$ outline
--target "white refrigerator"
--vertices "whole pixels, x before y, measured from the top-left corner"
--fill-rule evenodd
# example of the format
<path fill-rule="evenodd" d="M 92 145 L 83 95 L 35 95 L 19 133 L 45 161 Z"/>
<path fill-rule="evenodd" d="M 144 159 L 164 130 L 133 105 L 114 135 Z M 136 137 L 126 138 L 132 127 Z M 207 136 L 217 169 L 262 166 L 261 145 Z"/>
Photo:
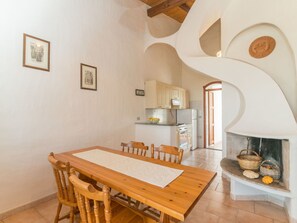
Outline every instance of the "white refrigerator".
<path fill-rule="evenodd" d="M 177 124 L 181 124 L 182 123 L 186 124 L 191 125 L 192 129 L 191 133 L 192 137 L 192 150 L 196 149 L 198 146 L 198 111 L 195 109 L 179 109 L 181 110 L 177 110 Z"/>

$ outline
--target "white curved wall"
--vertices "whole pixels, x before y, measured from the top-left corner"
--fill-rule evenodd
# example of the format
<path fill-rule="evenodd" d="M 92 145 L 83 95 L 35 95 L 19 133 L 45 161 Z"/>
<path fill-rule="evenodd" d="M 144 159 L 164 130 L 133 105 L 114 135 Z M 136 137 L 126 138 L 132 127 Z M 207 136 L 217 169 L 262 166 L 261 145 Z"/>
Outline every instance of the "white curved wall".
<path fill-rule="evenodd" d="M 253 19 L 254 23 L 247 22 L 249 17 L 245 18 L 237 11 L 244 11 L 248 9 L 237 3 L 239 2 L 250 7 L 257 5 L 257 9 L 262 7 L 267 8 L 266 1 L 260 3 L 253 1 L 248 3 L 240 1 L 227 1 L 213 0 L 211 1 L 196 1 L 184 22 L 177 33 L 167 38 L 150 40 L 153 42 L 165 42 L 171 45 L 175 45 L 179 56 L 186 65 L 196 70 L 229 83 L 237 87 L 241 93 L 243 97 L 241 113 L 238 120 L 229 127 L 228 131 L 239 134 L 246 135 L 270 138 L 284 138 L 297 135 L 297 129 L 296 122 L 291 109 L 282 91 L 276 82 L 265 72 L 255 64 L 251 64 L 235 59 L 206 57 L 197 40 L 197 35 L 206 30 L 207 25 L 211 25 L 215 21 L 221 16 L 222 26 L 223 43 L 229 43 L 243 30 L 255 24 L 260 24 L 259 20 Z M 264 13 L 267 17 L 263 18 L 263 14 L 260 15 L 261 22 L 270 20 L 275 20 L 275 15 L 268 13 Z M 235 16 L 232 14 L 232 21 L 228 19 L 228 13 L 236 11 Z M 275 3 L 274 6 L 286 9 L 287 6 L 283 7 L 284 4 Z M 281 27 L 283 23 L 278 23 L 277 27 Z M 257 17 L 255 13 L 251 13 L 253 17 Z M 223 49 L 227 49 L 226 45 L 222 45 Z M 251 89 L 249 83 L 254 83 Z M 243 20 L 242 25 L 239 25 L 241 20 Z M 231 37 L 229 33 L 235 34 Z M 234 20 L 236 23 L 233 29 Z M 237 6 L 236 10 L 233 5 Z M 273 21 L 269 22 L 273 25 Z M 223 50 L 223 57 L 225 55 Z M 226 15 L 227 19 L 224 19 Z M 250 4 L 255 3 L 255 5 Z"/>
<path fill-rule="evenodd" d="M 144 58 L 145 64 L 143 74 L 144 72 L 144 80 L 156 80 L 177 86 L 181 86 L 181 75 L 182 63 L 177 54 L 175 49 L 171 46 L 166 44 L 154 44 L 147 49 L 144 54 Z"/>
<path fill-rule="evenodd" d="M 290 140 L 292 154 L 296 152 L 297 125 L 292 111 L 296 112 L 296 71 L 297 33 L 294 29 L 296 19 L 297 1 L 293 0 L 280 1 L 260 0 L 201 0 L 195 2 L 184 22 L 176 34 L 159 40 L 151 39 L 149 43 L 164 42 L 176 47 L 179 56 L 185 64 L 193 69 L 223 81 L 226 87 L 223 91 L 228 90 L 228 84 L 233 85 L 238 92 L 239 101 L 229 102 L 229 106 L 239 108 L 233 111 L 233 117 L 229 115 L 225 130 L 236 134 L 268 138 L 286 138 Z M 198 38 L 212 24 L 221 17 L 222 47 L 222 58 L 206 57 L 198 42 Z M 273 36 L 277 41 L 277 48 L 270 56 L 257 61 L 248 55 L 248 46 L 255 38 L 264 34 Z M 290 217 L 297 219 L 296 205 L 297 201 L 296 197 L 297 189 L 295 172 L 290 174 L 290 188 L 294 197 L 287 204 Z M 268 26 L 252 28 L 246 32 L 242 32 L 249 28 L 262 23 L 267 24 L 273 24 Z M 291 162 L 291 171 L 297 166 Z"/>
<path fill-rule="evenodd" d="M 278 84 L 285 96 L 291 108 L 296 120 L 297 114 L 297 94 L 296 73 L 295 68 L 294 55 L 284 34 L 278 28 L 271 24 L 257 24 L 253 26 L 244 30 L 234 37 L 227 48 L 225 53 L 225 57 L 232 58 L 246 62 L 255 66 L 263 70 L 268 75 Z M 249 55 L 249 46 L 252 41 L 260 36 L 273 36 L 276 41 L 276 45 L 274 50 L 271 54 L 264 58 L 260 59 L 254 58 Z M 253 88 L 253 82 L 250 82 L 250 87 Z M 267 83 L 262 83 L 263 86 Z"/>

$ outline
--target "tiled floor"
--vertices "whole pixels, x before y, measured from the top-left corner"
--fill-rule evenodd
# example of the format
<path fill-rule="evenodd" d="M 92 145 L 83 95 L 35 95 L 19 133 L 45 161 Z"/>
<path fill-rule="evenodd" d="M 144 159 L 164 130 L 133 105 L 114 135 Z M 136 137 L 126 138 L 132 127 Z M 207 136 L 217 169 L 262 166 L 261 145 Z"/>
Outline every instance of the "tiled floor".
<path fill-rule="evenodd" d="M 207 148 L 211 149 L 222 150 L 222 141 L 218 141 L 220 142 L 216 142 L 215 144 L 207 146 Z"/>
<path fill-rule="evenodd" d="M 286 215 L 283 208 L 277 206 L 266 202 L 242 201 L 234 201 L 230 198 L 229 191 L 229 182 L 222 178 L 219 163 L 221 159 L 221 151 L 204 149 L 198 149 L 185 156 L 184 165 L 188 165 L 195 166 L 217 172 L 217 176 L 212 183 L 209 188 L 186 219 L 185 223 L 284 223 L 288 222 Z M 40 204 L 30 209 L 20 212 L 1 221 L 0 223 L 53 223 L 57 205 L 57 200 L 55 199 Z M 65 219 L 61 223 L 70 222 Z"/>

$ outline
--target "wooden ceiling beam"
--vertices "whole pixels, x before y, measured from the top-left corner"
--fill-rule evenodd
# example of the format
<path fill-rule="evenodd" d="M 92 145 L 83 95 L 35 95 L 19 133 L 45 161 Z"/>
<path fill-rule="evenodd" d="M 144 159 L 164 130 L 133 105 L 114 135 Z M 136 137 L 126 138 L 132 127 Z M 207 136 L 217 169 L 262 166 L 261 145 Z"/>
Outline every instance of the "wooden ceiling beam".
<path fill-rule="evenodd" d="M 155 6 L 154 6 L 147 10 L 147 13 L 149 17 L 153 17 L 166 11 L 170 9 L 175 7 L 180 6 L 186 3 L 189 0 L 167 0 L 163 2 Z"/>
<path fill-rule="evenodd" d="M 179 6 L 179 7 L 183 10 L 188 13 L 190 11 L 190 7 L 185 3 Z"/>

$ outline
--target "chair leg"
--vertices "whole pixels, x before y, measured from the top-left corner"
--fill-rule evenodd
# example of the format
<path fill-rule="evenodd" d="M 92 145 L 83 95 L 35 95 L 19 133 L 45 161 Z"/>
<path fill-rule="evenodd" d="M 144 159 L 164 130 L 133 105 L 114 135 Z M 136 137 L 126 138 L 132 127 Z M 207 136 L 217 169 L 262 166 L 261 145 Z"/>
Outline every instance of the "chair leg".
<path fill-rule="evenodd" d="M 72 206 L 70 209 L 70 217 L 69 221 L 70 223 L 74 223 L 74 209 Z"/>
<path fill-rule="evenodd" d="M 56 216 L 54 222 L 54 223 L 58 223 L 59 219 L 59 216 L 62 208 L 62 204 L 59 202 L 57 209 Z"/>
<path fill-rule="evenodd" d="M 163 223 L 170 223 L 170 218 L 167 214 L 161 213 L 160 218 L 160 222 Z"/>
<path fill-rule="evenodd" d="M 140 203 L 137 199 L 135 202 L 135 206 L 138 210 L 140 206 Z"/>

